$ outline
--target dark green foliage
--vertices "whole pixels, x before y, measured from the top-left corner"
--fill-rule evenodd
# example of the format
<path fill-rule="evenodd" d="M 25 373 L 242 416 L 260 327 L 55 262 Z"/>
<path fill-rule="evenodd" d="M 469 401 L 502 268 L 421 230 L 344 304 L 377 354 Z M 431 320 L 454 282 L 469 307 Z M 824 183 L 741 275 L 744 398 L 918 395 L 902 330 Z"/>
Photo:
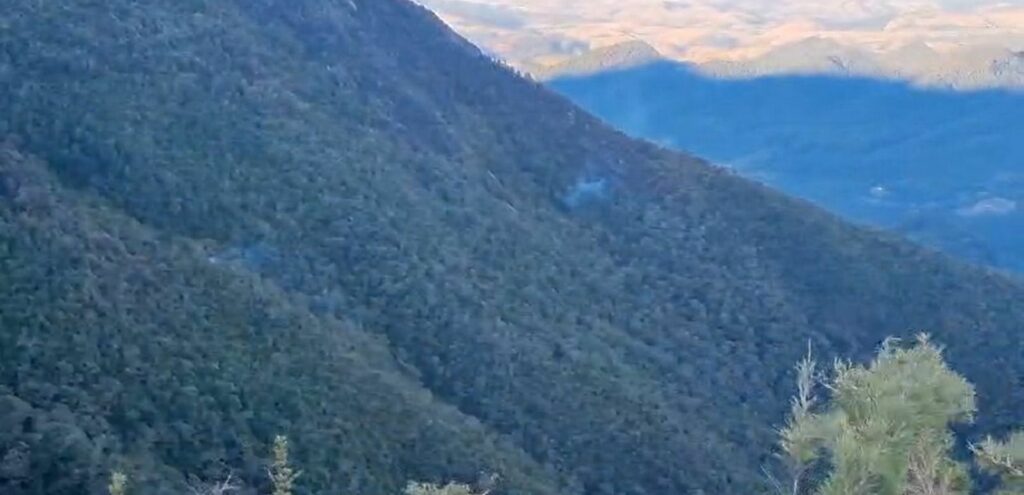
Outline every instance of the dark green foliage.
<path fill-rule="evenodd" d="M 197 243 L 158 234 L 95 201 L 65 196 L 48 176 L 43 164 L 6 149 L 0 151 L 0 180 L 16 190 L 0 211 L 0 275 L 0 363 L 0 490 L 4 495 L 104 493 L 110 468 L 130 472 L 137 493 L 183 493 L 184 472 L 204 480 L 221 480 L 229 471 L 252 484 L 265 483 L 266 456 L 277 432 L 287 432 L 296 442 L 306 491 L 330 486 L 357 493 L 398 493 L 411 475 L 470 477 L 493 468 L 514 473 L 510 486 L 514 491 L 554 493 L 555 482 L 515 447 L 496 441 L 475 421 L 432 399 L 415 381 L 402 374 L 383 343 L 339 321 L 312 316 L 275 287 L 232 268 L 209 264 Z"/>
<path fill-rule="evenodd" d="M 849 227 L 834 218 L 695 160 L 629 140 L 532 83 L 514 77 L 441 26 L 428 12 L 401 0 L 159 0 L 141 6 L 127 0 L 50 2 L 7 0 L 0 15 L 0 128 L 31 161 L 9 150 L 0 179 L 0 305 L 0 390 L 45 424 L 56 423 L 85 433 L 81 456 L 42 455 L 38 465 L 71 466 L 32 480 L 103 488 L 111 462 L 145 467 L 153 487 L 172 487 L 187 471 L 210 479 L 226 468 L 257 484 L 272 435 L 288 434 L 304 473 L 297 489 L 394 494 L 409 479 L 467 479 L 479 471 L 502 473 L 505 490 L 594 494 L 745 493 L 755 489 L 788 394 L 789 370 L 810 338 L 823 354 L 865 355 L 890 333 L 926 327 L 954 350 L 996 427 L 1019 422 L 1021 401 L 1003 391 L 1021 381 L 1024 363 L 1017 325 L 1024 320 L 1024 289 L 1006 278 L 969 269 L 893 238 Z M 17 474 L 20 451 L 51 448 L 45 438 L 5 426 L 2 446 Z"/>

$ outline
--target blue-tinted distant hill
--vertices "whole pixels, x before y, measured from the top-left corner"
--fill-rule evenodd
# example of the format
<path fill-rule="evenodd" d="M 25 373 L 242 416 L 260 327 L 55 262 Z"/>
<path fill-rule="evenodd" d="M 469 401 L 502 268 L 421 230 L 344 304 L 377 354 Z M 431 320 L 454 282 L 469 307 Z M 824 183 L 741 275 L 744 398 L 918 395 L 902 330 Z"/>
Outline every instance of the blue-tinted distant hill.
<path fill-rule="evenodd" d="M 551 81 L 550 85 L 582 106 L 630 134 L 707 157 L 767 183 L 831 209 L 851 219 L 902 231 L 921 241 L 975 261 L 1024 271 L 1024 108 L 1024 92 L 993 91 L 967 92 L 916 88 L 904 83 L 832 76 L 784 76 L 726 80 L 710 77 L 690 66 L 671 62 L 656 62 L 639 67 Z"/>

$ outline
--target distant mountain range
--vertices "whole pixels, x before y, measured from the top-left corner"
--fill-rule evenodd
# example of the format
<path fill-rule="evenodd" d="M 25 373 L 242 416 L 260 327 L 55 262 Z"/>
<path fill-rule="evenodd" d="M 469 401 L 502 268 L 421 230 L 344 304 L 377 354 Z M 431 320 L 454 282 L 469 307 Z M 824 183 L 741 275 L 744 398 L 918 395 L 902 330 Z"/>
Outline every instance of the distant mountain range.
<path fill-rule="evenodd" d="M 958 57 L 957 52 L 977 50 L 988 51 L 988 47 L 1024 51 L 1024 3 L 1017 0 L 829 0 L 815 1 L 741 0 L 418 0 L 439 13 L 443 19 L 474 42 L 519 67 L 556 64 L 587 50 L 637 39 L 650 43 L 670 60 L 701 64 L 719 60 L 750 60 L 764 55 L 767 51 L 817 37 L 876 53 L 888 53 L 925 44 L 947 59 Z M 977 70 L 972 61 L 967 67 L 951 67 L 950 72 Z"/>
<path fill-rule="evenodd" d="M 615 44 L 591 50 L 560 63 L 548 66 L 536 65 L 526 68 L 536 79 L 545 80 L 564 77 L 590 75 L 606 71 L 627 69 L 663 60 L 662 55 L 652 46 L 642 41 L 634 41 Z"/>
<path fill-rule="evenodd" d="M 882 69 L 860 51 L 848 50 L 828 60 L 840 47 L 834 44 L 814 42 L 779 51 L 753 66 L 719 65 L 718 73 L 744 74 L 742 80 L 708 76 L 709 68 L 668 62 L 633 64 L 628 68 L 552 80 L 550 86 L 630 134 L 709 157 L 744 174 L 810 200 L 854 220 L 903 232 L 918 240 L 979 263 L 1024 272 L 1024 126 L 1024 92 L 994 90 L 969 92 L 916 88 L 906 83 L 850 76 Z M 786 63 L 797 72 L 825 72 L 829 74 L 761 77 Z M 585 59 L 582 65 L 565 64 L 565 74 L 587 73 L 582 67 L 607 67 Z M 982 80 L 980 73 L 960 72 L 978 78 L 960 80 L 959 86 Z M 1005 72 L 989 71 L 988 80 Z M 816 53 L 801 60 L 797 53 Z"/>
<path fill-rule="evenodd" d="M 864 77 L 912 82 L 917 85 L 962 90 L 1004 88 L 1024 88 L 1024 53 L 997 45 L 972 45 L 941 52 L 920 41 L 890 51 L 878 53 L 825 38 L 814 37 L 778 47 L 758 57 L 736 61 L 714 61 L 696 65 L 702 73 L 713 77 L 738 79 L 782 75 L 827 75 L 847 77 Z M 654 47 L 641 41 L 633 41 L 595 49 L 552 66 L 535 68 L 531 72 L 543 80 L 589 74 L 615 69 L 629 68 L 658 59 L 665 60 Z"/>
<path fill-rule="evenodd" d="M 711 62 L 700 66 L 707 74 L 720 77 L 745 78 L 776 75 L 833 75 L 849 77 L 866 77 L 901 80 L 932 87 L 943 87 L 961 90 L 992 88 L 1024 88 L 1024 52 L 1018 52 L 996 45 L 983 45 L 969 46 L 941 53 L 922 43 L 914 43 L 889 52 L 875 53 L 822 38 L 810 38 L 803 41 L 782 46 L 754 59 L 736 62 Z"/>

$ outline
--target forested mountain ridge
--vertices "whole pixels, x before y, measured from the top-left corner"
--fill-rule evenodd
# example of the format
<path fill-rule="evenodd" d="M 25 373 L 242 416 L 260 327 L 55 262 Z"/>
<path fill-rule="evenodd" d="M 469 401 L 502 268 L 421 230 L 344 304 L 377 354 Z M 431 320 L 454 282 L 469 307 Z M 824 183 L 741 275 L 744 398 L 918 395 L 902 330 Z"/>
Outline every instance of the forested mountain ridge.
<path fill-rule="evenodd" d="M 0 15 L 0 131 L 10 136 L 2 171 L 3 310 L 0 314 L 0 392 L 16 414 L 2 417 L 13 433 L 0 439 L 4 459 L 33 458 L 18 479 L 3 470 L 0 481 L 24 493 L 78 493 L 101 485 L 99 474 L 121 462 L 163 474 L 152 490 L 174 490 L 187 472 L 210 478 L 228 469 L 257 484 L 260 453 L 277 433 L 293 438 L 304 494 L 341 489 L 370 494 L 392 492 L 407 479 L 465 479 L 477 471 L 500 472 L 512 493 L 736 493 L 755 490 L 787 403 L 790 368 L 811 341 L 822 354 L 868 355 L 884 336 L 925 328 L 950 345 L 950 359 L 975 382 L 993 430 L 1020 422 L 1020 401 L 1007 391 L 1020 386 L 1023 346 L 1015 333 L 1024 317 L 1024 287 L 1004 277 L 970 268 L 889 236 L 847 226 L 829 215 L 692 158 L 626 138 L 552 93 L 489 60 L 421 8 L 402 0 L 158 1 L 141 8 L 129 1 L 46 3 L 12 0 Z M 72 459 L 52 450 L 64 437 L 38 434 L 52 416 L 90 443 Z M 39 296 L 24 301 L 25 287 L 41 287 Z"/>

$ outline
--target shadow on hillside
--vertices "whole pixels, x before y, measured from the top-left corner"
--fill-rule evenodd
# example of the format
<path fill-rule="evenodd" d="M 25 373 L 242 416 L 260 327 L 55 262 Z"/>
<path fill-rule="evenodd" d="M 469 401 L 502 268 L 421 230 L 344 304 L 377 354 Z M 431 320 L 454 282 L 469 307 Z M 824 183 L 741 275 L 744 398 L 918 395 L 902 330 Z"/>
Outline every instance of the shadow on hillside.
<path fill-rule="evenodd" d="M 915 87 L 906 83 L 873 79 L 826 76 L 779 76 L 750 79 L 715 79 L 691 66 L 672 62 L 659 62 L 642 67 L 550 81 L 549 86 L 631 135 L 698 154 L 797 196 L 811 200 L 850 219 L 904 232 L 920 241 L 968 259 L 990 265 L 1024 271 L 1024 120 L 1024 92 L 997 90 L 965 92 Z"/>

